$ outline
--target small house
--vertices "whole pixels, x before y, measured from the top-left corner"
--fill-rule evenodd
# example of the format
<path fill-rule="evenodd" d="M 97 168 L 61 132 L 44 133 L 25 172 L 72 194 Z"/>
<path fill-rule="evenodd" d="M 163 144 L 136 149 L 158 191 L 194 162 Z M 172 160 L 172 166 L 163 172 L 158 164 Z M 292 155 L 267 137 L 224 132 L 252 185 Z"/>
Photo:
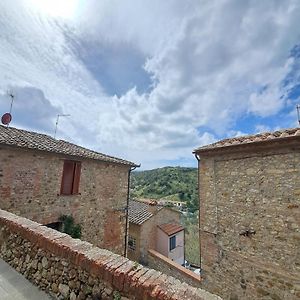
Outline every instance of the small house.
<path fill-rule="evenodd" d="M 180 224 L 180 212 L 173 209 L 157 205 L 157 202 L 148 203 L 132 200 L 129 204 L 129 225 L 128 248 L 128 257 L 141 263 L 146 264 L 148 263 L 148 250 L 152 249 L 180 264 L 184 264 L 184 229 Z"/>
<path fill-rule="evenodd" d="M 166 223 L 164 224 L 158 225 L 157 242 L 157 251 L 167 257 L 179 264 L 182 265 L 184 264 L 184 228 L 180 224 L 172 223 Z"/>

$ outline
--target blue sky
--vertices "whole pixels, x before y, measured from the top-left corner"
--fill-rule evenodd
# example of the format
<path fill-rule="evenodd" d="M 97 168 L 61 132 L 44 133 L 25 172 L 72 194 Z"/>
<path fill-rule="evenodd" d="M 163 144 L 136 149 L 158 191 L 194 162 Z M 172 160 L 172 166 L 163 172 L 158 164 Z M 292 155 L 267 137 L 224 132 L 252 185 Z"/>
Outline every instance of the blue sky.
<path fill-rule="evenodd" d="M 237 0 L 163 0 L 104 0 L 100 1 L 66 0 L 1 0 L 0 8 L 0 113 L 8 112 L 10 103 L 5 91 L 12 89 L 16 95 L 11 126 L 43 132 L 53 135 L 57 113 L 72 115 L 60 120 L 57 138 L 65 139 L 98 151 L 128 159 L 141 164 L 144 170 L 168 165 L 196 166 L 196 161 L 192 153 L 193 148 L 224 138 L 297 126 L 296 104 L 300 102 L 300 2 L 296 0 L 243 1 Z"/>

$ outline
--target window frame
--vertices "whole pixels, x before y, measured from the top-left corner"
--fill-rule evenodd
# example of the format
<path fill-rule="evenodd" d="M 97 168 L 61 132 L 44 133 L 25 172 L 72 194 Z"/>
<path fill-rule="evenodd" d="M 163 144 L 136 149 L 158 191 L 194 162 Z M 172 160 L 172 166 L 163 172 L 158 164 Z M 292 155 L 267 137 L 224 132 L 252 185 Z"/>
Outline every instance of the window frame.
<path fill-rule="evenodd" d="M 135 251 L 136 249 L 136 243 L 137 239 L 134 237 L 130 235 L 128 237 L 128 249 L 132 251 Z M 132 245 L 130 244 L 132 241 Z"/>
<path fill-rule="evenodd" d="M 176 248 L 176 235 L 172 235 L 174 236 L 169 237 L 169 252 L 170 252 Z"/>
<path fill-rule="evenodd" d="M 79 191 L 80 180 L 81 174 L 81 161 L 69 160 L 64 160 L 62 176 L 61 183 L 60 195 L 65 196 L 77 195 L 80 194 Z M 68 171 L 68 169 L 72 163 L 71 169 L 73 169 Z M 70 185 L 69 189 L 69 191 L 67 186 L 68 184 Z M 72 176 L 71 177 L 67 179 L 68 176 Z M 69 179 L 69 183 L 68 182 Z"/>

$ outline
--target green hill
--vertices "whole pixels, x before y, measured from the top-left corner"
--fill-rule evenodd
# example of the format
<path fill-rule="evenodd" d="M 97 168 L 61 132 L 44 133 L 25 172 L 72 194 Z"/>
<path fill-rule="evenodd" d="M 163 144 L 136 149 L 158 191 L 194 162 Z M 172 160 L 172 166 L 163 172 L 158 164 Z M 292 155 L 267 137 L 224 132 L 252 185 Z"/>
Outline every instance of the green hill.
<path fill-rule="evenodd" d="M 195 168 L 173 167 L 166 167 L 145 171 L 136 171 L 132 173 L 132 179 L 131 183 L 132 191 L 132 198 L 166 199 L 176 201 L 183 201 L 187 203 L 188 210 L 192 212 L 198 209 L 199 205 L 198 196 L 197 169 Z"/>

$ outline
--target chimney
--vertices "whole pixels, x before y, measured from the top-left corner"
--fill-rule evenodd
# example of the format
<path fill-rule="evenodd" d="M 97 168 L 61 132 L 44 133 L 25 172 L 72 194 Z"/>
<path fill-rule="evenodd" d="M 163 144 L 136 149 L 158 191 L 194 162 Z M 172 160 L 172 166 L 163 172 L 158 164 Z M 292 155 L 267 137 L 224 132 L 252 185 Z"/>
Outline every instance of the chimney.
<path fill-rule="evenodd" d="M 157 211 L 157 206 L 158 202 L 155 200 L 151 200 L 148 204 L 148 211 L 152 213 L 153 214 L 155 214 Z"/>

